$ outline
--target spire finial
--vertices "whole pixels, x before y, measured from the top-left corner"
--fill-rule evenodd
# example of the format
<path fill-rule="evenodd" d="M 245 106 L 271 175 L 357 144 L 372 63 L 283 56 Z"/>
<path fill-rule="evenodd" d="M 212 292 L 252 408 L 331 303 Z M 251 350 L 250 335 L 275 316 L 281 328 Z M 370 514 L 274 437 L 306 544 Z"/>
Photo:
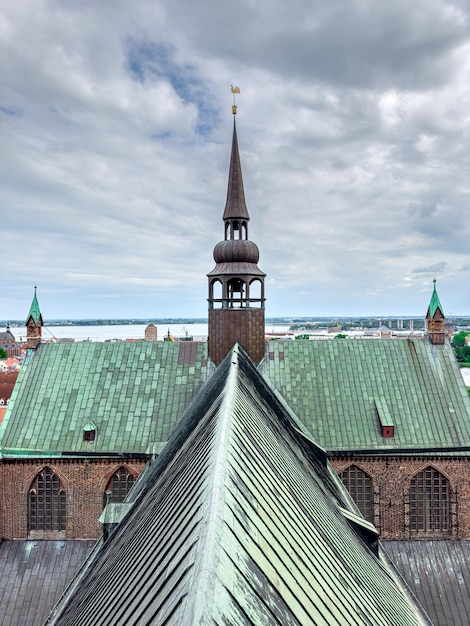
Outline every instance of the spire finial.
<path fill-rule="evenodd" d="M 231 85 L 231 91 L 233 95 L 233 100 L 232 111 L 233 115 L 236 115 L 237 111 L 237 106 L 235 103 L 235 94 L 239 94 L 240 93 L 240 89 Z"/>

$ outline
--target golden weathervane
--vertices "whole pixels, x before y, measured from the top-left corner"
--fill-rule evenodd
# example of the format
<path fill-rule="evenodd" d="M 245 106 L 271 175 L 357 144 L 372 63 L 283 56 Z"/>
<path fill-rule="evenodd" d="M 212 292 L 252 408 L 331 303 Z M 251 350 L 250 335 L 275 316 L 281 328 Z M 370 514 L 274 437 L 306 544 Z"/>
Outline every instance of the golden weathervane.
<path fill-rule="evenodd" d="M 233 87 L 233 85 L 231 85 L 231 91 L 233 95 L 233 99 L 232 112 L 234 115 L 237 113 L 237 107 L 235 103 L 235 94 L 239 94 L 240 92 L 240 91 L 239 87 Z"/>

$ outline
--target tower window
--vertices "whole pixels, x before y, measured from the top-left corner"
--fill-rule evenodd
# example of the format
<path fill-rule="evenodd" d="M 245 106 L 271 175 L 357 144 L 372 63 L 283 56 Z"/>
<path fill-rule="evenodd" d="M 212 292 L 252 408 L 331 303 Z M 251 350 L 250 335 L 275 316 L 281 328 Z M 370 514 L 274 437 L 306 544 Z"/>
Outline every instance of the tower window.
<path fill-rule="evenodd" d="M 365 519 L 374 524 L 374 516 L 372 479 L 369 475 L 357 466 L 353 465 L 340 473 L 340 477 Z"/>
<path fill-rule="evenodd" d="M 412 533 L 426 533 L 439 531 L 446 533 L 450 532 L 449 515 L 449 484 L 447 478 L 444 476 L 433 467 L 427 467 L 412 478 L 410 485 L 410 529 Z"/>
<path fill-rule="evenodd" d="M 28 496 L 28 531 L 66 531 L 66 494 L 60 480 L 48 466 L 38 474 L 29 491 Z"/>

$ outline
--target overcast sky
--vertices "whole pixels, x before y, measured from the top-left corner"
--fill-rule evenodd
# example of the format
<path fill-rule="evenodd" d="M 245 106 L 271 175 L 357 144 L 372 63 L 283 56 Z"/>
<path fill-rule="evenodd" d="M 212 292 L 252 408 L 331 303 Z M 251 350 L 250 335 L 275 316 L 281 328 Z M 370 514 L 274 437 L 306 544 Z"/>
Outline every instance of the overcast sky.
<path fill-rule="evenodd" d="M 104 317 L 205 317 L 207 313 L 207 273 L 214 267 L 212 249 L 223 236 L 223 216 L 233 122 L 231 84 L 239 86 L 237 127 L 252 238 L 260 247 L 260 268 L 266 272 L 266 316 L 425 315 L 435 276 L 445 314 L 470 314 L 470 13 L 468 0 L 396 0 L 389 2 L 342 0 L 164 0 L 0 1 L 0 206 L 1 282 L 0 319 L 25 318 L 36 285 L 44 319 Z"/>

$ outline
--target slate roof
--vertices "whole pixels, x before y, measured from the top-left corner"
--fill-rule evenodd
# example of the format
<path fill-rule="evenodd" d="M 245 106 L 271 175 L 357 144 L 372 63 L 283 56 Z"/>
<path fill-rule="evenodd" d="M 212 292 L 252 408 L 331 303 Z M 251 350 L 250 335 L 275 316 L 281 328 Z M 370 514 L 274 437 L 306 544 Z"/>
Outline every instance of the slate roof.
<path fill-rule="evenodd" d="M 383 546 L 420 602 L 436 626 L 468 626 L 470 611 L 470 540 L 450 541 L 441 540 L 435 541 L 413 541 L 384 541 Z"/>
<path fill-rule="evenodd" d="M 434 345 L 427 339 L 390 339 L 364 340 L 345 339 L 325 341 L 268 342 L 267 354 L 260 366 L 261 371 L 276 391 L 282 395 L 316 440 L 330 453 L 349 451 L 353 452 L 372 451 L 416 452 L 428 450 L 441 451 L 470 448 L 470 401 L 450 344 Z M 381 423 L 394 426 L 394 437 L 382 438 Z"/>
<path fill-rule="evenodd" d="M 105 453 L 144 453 L 151 444 L 166 441 L 177 420 L 205 379 L 210 368 L 207 363 L 207 344 L 200 342 L 171 343 L 167 342 L 70 343 L 40 344 L 36 352 L 21 369 L 0 433 L 3 456 L 55 456 L 63 452 L 88 454 Z M 96 439 L 91 442 L 83 441 L 83 429 L 91 420 L 97 427 Z"/>
<path fill-rule="evenodd" d="M 41 626 L 65 589 L 84 563 L 96 542 L 90 541 L 66 540 L 68 541 L 3 541 L 0 545 L 0 625 L 5 626 Z"/>
<path fill-rule="evenodd" d="M 374 553 L 376 535 L 373 527 L 357 515 L 352 501 L 327 460 L 324 451 L 309 440 L 277 400 L 243 351 L 235 347 L 196 397 L 154 465 L 145 474 L 145 484 L 136 491 L 134 506 L 64 597 L 48 624 L 143 625 L 273 624 L 302 626 L 407 625 L 429 623 L 412 600 L 382 552 Z"/>

